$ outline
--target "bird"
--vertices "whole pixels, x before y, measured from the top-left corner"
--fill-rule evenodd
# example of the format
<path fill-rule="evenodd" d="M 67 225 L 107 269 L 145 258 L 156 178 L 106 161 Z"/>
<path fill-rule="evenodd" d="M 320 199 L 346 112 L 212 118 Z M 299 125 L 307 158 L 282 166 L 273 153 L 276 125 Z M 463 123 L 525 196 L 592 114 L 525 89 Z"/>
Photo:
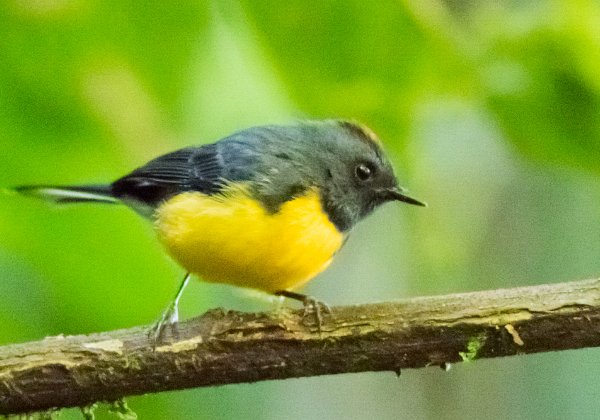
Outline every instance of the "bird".
<path fill-rule="evenodd" d="M 322 321 L 321 308 L 330 311 L 326 304 L 297 291 L 329 266 L 334 257 L 343 246 L 355 225 L 384 203 L 394 201 L 420 206 L 427 204 L 407 195 L 398 182 L 380 139 L 365 125 L 349 120 L 330 119 L 297 121 L 289 124 L 256 126 L 236 132 L 213 143 L 188 147 L 160 156 L 111 183 L 104 184 L 64 186 L 48 185 L 27 185 L 16 187 L 16 191 L 62 204 L 91 202 L 96 203 L 124 204 L 152 222 L 158 238 L 167 252 L 186 272 L 175 295 L 152 330 L 154 340 L 159 340 L 165 326 L 178 323 L 178 303 L 192 275 L 204 281 L 254 289 L 303 302 L 306 313 L 314 313 L 319 329 Z"/>

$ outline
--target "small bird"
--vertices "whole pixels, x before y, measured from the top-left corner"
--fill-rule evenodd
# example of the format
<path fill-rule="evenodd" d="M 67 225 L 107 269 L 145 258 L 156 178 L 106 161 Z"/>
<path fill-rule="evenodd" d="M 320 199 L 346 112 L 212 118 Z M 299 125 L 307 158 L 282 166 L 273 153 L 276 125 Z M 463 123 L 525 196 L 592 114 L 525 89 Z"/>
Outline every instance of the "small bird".
<path fill-rule="evenodd" d="M 165 324 L 178 321 L 178 303 L 192 273 L 204 281 L 231 284 L 301 301 L 307 310 L 314 312 L 320 328 L 322 303 L 296 291 L 328 267 L 356 224 L 381 204 L 394 200 L 421 206 L 426 204 L 406 195 L 398 185 L 393 169 L 383 150 L 381 142 L 371 130 L 360 124 L 343 120 L 300 121 L 290 125 L 269 125 L 245 129 L 211 144 L 189 147 L 158 157 L 111 184 L 74 186 L 19 186 L 16 191 L 62 203 L 96 202 L 124 204 L 153 222 L 158 238 L 172 258 L 187 271 L 175 296 L 154 328 L 155 339 L 159 340 Z"/>

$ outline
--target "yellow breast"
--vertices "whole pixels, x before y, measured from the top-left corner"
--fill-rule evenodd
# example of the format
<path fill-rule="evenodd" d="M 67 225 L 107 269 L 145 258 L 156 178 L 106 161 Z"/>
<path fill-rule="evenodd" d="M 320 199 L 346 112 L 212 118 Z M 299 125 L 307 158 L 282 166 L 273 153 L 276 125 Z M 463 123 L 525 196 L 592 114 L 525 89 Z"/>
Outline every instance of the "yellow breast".
<path fill-rule="evenodd" d="M 198 192 L 188 192 L 176 196 L 159 207 L 155 224 L 159 238 L 173 258 L 187 270 L 198 275 L 205 281 L 225 283 L 272 292 L 295 289 L 306 283 L 327 267 L 336 251 L 342 246 L 344 237 L 329 220 L 322 208 L 318 191 L 312 190 L 283 204 L 277 213 L 271 215 L 260 204 L 250 197 L 245 187 L 228 187 L 222 194 L 209 196 Z"/>

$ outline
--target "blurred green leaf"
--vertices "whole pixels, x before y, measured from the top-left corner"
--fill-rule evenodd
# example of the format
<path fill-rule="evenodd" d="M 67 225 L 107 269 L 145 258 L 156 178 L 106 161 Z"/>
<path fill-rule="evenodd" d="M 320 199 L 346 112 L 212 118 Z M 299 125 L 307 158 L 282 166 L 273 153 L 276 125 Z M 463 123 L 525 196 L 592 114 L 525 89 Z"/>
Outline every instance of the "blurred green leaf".
<path fill-rule="evenodd" d="M 476 2 L 477 6 L 454 16 L 468 40 L 467 50 L 472 58 L 473 74 L 481 83 L 481 96 L 508 139 L 525 155 L 549 163 L 554 163 L 600 172 L 600 98 L 600 33 L 599 29 L 600 5 L 592 1 L 564 2 L 527 2 L 517 3 L 506 1 L 494 3 Z"/>
<path fill-rule="evenodd" d="M 378 2 L 344 1 L 307 1 L 293 0 L 274 7 L 270 1 L 243 1 L 245 15 L 253 24 L 280 74 L 287 82 L 293 96 L 303 108 L 309 109 L 314 116 L 356 118 L 372 124 L 376 128 L 398 141 L 398 125 L 406 131 L 408 126 L 407 111 L 424 88 L 420 85 L 427 83 L 433 51 L 440 52 L 422 31 L 401 3 L 389 0 Z"/>

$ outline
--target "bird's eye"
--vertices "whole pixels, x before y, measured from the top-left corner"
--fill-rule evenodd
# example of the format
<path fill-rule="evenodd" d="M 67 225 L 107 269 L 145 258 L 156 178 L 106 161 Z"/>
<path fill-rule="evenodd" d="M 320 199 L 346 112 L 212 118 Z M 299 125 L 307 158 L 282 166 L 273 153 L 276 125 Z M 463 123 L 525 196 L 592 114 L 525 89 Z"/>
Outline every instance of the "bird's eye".
<path fill-rule="evenodd" d="M 370 165 L 365 163 L 361 163 L 356 166 L 355 170 L 355 174 L 357 178 L 361 181 L 366 181 L 372 177 L 374 173 L 374 168 Z"/>

